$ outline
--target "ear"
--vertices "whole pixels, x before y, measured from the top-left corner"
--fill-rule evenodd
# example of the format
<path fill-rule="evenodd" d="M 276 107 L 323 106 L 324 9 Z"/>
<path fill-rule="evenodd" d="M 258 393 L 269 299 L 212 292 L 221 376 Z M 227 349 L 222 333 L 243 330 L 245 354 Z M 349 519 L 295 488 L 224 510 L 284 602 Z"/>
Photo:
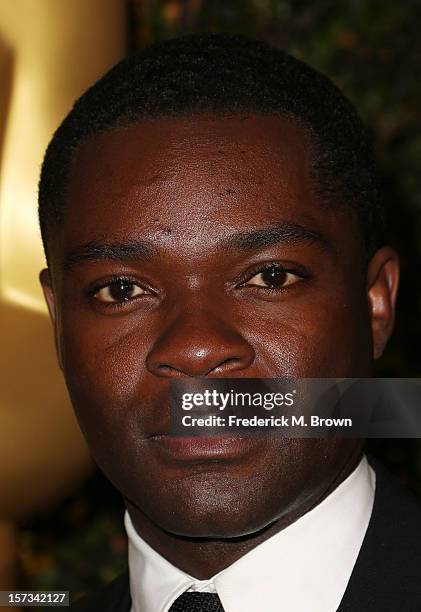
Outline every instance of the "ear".
<path fill-rule="evenodd" d="M 394 327 L 396 299 L 399 281 L 399 258 L 395 250 L 390 247 L 383 247 L 376 252 L 369 263 L 367 273 L 367 292 L 371 323 L 373 343 L 373 353 L 374 359 L 378 359 L 382 354 L 390 337 Z"/>
<path fill-rule="evenodd" d="M 49 269 L 45 268 L 39 273 L 39 278 L 42 288 L 47 305 L 49 313 L 53 328 L 55 347 L 58 360 L 60 368 L 62 369 L 62 364 L 61 355 L 59 347 L 57 326 L 56 307 L 55 297 L 53 288 Z"/>
<path fill-rule="evenodd" d="M 52 286 L 51 278 L 50 273 L 48 268 L 46 268 L 41 270 L 39 277 L 43 292 L 47 305 L 51 321 L 55 328 L 56 317 L 55 306 L 55 298 Z"/>

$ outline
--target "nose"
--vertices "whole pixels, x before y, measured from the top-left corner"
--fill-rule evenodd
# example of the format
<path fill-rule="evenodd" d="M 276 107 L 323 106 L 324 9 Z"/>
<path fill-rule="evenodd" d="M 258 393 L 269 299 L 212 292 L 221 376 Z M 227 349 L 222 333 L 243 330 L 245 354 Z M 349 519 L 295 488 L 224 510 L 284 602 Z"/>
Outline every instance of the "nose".
<path fill-rule="evenodd" d="M 213 316 L 208 312 L 196 313 L 185 313 L 176 318 L 158 337 L 146 359 L 146 365 L 149 371 L 157 376 L 170 377 L 182 376 L 199 377 L 212 375 L 231 376 L 235 377 L 242 370 L 246 369 L 253 363 L 255 356 L 254 349 L 245 338 L 228 324 L 218 317 Z"/>

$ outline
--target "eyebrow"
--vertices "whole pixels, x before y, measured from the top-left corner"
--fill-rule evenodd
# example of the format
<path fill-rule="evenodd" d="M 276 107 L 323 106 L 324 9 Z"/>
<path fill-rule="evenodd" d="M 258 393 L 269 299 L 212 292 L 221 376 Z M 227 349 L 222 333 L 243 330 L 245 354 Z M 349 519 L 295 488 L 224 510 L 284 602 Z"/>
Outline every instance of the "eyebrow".
<path fill-rule="evenodd" d="M 290 244 L 297 244 L 301 243 L 316 244 L 326 250 L 335 251 L 333 244 L 322 233 L 317 230 L 307 228 L 299 224 L 287 222 L 283 222 L 264 228 L 247 232 L 240 232 L 236 233 L 221 242 L 221 247 L 231 250 L 233 249 L 242 250 L 255 250 L 265 248 L 279 243 Z"/>
<path fill-rule="evenodd" d="M 217 245 L 218 250 L 225 251 L 241 250 L 246 251 L 257 250 L 277 244 L 297 244 L 301 243 L 316 244 L 325 250 L 335 251 L 331 242 L 320 231 L 304 227 L 298 223 L 282 222 L 278 224 L 256 230 L 236 232 L 220 240 Z M 87 243 L 70 252 L 66 253 L 63 259 L 63 269 L 68 271 L 77 265 L 86 261 L 90 262 L 111 261 L 123 261 L 132 259 L 139 260 L 150 260 L 157 250 L 150 241 L 133 240 L 122 243 L 92 242 Z"/>
<path fill-rule="evenodd" d="M 111 261 L 120 261 L 134 259 L 150 259 L 155 252 L 153 246 L 141 241 L 136 240 L 122 243 L 108 243 L 90 242 L 83 245 L 72 251 L 66 253 L 63 259 L 63 269 L 68 271 L 75 266 L 86 261 L 90 262 Z"/>

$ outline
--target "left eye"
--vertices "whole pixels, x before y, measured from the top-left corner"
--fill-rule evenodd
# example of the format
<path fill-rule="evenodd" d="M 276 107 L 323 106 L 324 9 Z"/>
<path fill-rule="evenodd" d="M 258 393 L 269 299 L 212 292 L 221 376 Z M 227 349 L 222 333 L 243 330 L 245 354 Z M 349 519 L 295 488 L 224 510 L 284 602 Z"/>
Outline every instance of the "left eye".
<path fill-rule="evenodd" d="M 289 272 L 283 268 L 278 266 L 270 266 L 254 275 L 243 285 L 246 286 L 252 286 L 270 289 L 276 289 L 290 285 L 300 280 L 300 277 L 296 274 Z"/>
<path fill-rule="evenodd" d="M 140 295 L 149 293 L 139 286 L 131 282 L 122 279 L 120 280 L 114 281 L 96 291 L 94 295 L 95 298 L 102 302 L 111 303 L 120 303 L 128 301 Z"/>

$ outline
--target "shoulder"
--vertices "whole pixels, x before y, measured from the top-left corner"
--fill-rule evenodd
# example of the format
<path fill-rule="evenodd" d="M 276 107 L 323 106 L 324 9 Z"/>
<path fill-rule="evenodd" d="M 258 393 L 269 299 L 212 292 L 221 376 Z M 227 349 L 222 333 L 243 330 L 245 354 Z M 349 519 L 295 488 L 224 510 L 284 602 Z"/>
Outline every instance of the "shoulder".
<path fill-rule="evenodd" d="M 92 593 L 82 598 L 71 604 L 70 608 L 72 612 L 129 612 L 131 605 L 129 582 L 129 574 L 126 572 L 113 581 L 97 589 Z"/>
<path fill-rule="evenodd" d="M 407 612 L 419 612 L 421 608 L 421 502 L 404 487 L 379 463 L 370 459 L 370 463 L 376 474 L 376 488 L 374 505 L 372 514 L 365 538 L 340 609 L 341 611 L 362 610 L 392 612 L 401 609 L 403 601 Z"/>
<path fill-rule="evenodd" d="M 369 529 L 371 534 L 381 537 L 382 546 L 398 546 L 400 551 L 408 554 L 412 553 L 417 556 L 421 554 L 421 501 L 407 489 L 399 483 L 395 476 L 391 475 L 384 467 L 375 460 L 369 460 L 376 474 L 376 491 L 372 518 Z"/>

